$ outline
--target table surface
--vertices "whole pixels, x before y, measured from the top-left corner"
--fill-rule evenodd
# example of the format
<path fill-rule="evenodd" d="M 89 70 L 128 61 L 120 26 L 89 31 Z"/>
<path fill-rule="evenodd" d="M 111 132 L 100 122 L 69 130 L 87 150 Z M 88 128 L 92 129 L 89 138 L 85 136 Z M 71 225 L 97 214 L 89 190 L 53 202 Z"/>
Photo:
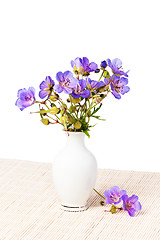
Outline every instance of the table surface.
<path fill-rule="evenodd" d="M 139 200 L 142 205 L 142 210 L 137 213 L 135 217 L 130 217 L 126 211 L 121 211 L 115 214 L 110 214 L 108 206 L 101 206 L 100 203 L 101 198 L 93 191 L 89 201 L 89 210 L 81 212 L 67 212 L 60 209 L 59 203 L 52 179 L 51 163 L 40 163 L 28 161 L 12 160 L 0 159 L 0 240 L 56 240 L 60 239 L 69 240 L 101 240 L 105 239 L 112 240 L 145 240 L 149 239 L 160 240 L 160 173 L 137 172 L 133 171 L 107 170 L 108 169 L 98 170 L 98 176 L 96 184 L 96 189 L 102 194 L 107 189 L 116 185 L 126 190 L 129 196 L 135 194 L 139 196 Z"/>

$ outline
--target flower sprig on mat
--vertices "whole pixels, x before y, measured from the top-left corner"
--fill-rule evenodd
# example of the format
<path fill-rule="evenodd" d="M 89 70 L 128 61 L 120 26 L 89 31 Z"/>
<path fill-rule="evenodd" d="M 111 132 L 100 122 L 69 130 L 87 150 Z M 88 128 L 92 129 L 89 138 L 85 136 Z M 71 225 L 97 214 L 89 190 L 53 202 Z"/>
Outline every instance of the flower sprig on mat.
<path fill-rule="evenodd" d="M 99 193 L 95 188 L 94 190 L 95 192 L 101 196 L 101 197 L 105 200 L 100 202 L 101 204 L 102 205 L 107 204 L 111 204 L 111 208 L 110 211 L 112 214 L 117 212 L 117 210 L 123 210 L 128 212 L 131 217 L 133 217 L 135 214 L 135 212 L 140 211 L 142 207 L 139 201 L 138 200 L 138 196 L 134 195 L 133 195 L 130 197 L 128 197 L 127 192 L 124 190 L 119 190 L 121 189 L 117 186 L 114 186 L 104 192 L 104 196 Z M 120 203 L 122 200 L 123 202 L 123 207 L 117 207 L 116 205 Z"/>
<path fill-rule="evenodd" d="M 54 124 L 58 124 L 62 125 L 65 131 L 84 132 L 89 137 L 90 128 L 94 126 L 90 124 L 90 120 L 93 119 L 104 120 L 96 113 L 102 108 L 102 102 L 108 95 L 110 93 L 117 99 L 121 99 L 121 96 L 128 92 L 131 89 L 127 86 L 128 82 L 128 71 L 124 72 L 122 68 L 122 61 L 116 57 L 113 61 L 109 59 L 102 61 L 99 65 L 93 62 L 90 62 L 88 58 L 85 57 L 81 58 L 77 57 L 76 59 L 71 61 L 72 72 L 68 70 L 64 72 L 59 71 L 56 75 L 54 81 L 49 75 L 40 84 L 39 96 L 42 100 L 38 102 L 35 96 L 35 89 L 32 87 L 20 89 L 17 95 L 18 98 L 15 104 L 21 111 L 28 107 L 37 103 L 39 105 L 39 109 L 36 113 L 40 114 L 41 122 L 45 125 Z M 99 75 L 97 80 L 89 76 L 93 73 Z"/>

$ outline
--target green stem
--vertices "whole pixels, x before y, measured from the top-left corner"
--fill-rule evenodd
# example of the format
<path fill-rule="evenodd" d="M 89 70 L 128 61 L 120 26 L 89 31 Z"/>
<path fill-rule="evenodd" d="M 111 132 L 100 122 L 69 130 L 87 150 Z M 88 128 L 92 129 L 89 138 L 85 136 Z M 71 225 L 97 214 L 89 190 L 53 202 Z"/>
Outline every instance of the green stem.
<path fill-rule="evenodd" d="M 84 116 L 83 115 L 83 119 L 85 119 L 87 115 L 87 114 L 92 108 L 94 103 L 92 102 L 89 107 Z"/>
<path fill-rule="evenodd" d="M 106 198 L 98 192 L 95 188 L 92 189 L 100 196 L 104 199 Z"/>
<path fill-rule="evenodd" d="M 98 81 L 100 81 L 103 75 L 104 71 L 103 69 L 103 71 Z"/>

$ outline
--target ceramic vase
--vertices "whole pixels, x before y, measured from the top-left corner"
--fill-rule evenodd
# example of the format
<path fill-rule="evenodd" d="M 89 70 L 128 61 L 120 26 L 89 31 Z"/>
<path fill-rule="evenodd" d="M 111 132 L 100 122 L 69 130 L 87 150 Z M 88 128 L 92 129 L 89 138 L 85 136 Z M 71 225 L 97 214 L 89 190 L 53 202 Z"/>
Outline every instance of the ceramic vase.
<path fill-rule="evenodd" d="M 56 190 L 60 200 L 61 209 L 68 211 L 80 211 L 88 209 L 88 200 L 90 196 L 95 185 L 97 173 L 97 164 L 96 160 L 94 156 L 86 147 L 84 142 L 85 138 L 85 134 L 81 132 L 66 132 L 66 144 L 62 150 L 58 153 L 53 162 L 53 179 Z"/>

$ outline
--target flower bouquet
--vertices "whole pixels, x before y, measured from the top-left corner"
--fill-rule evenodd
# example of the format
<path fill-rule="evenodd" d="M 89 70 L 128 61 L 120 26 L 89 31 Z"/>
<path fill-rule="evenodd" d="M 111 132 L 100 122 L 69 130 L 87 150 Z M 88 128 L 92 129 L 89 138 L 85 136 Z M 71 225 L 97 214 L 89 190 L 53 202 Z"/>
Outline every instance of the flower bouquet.
<path fill-rule="evenodd" d="M 40 84 L 39 96 L 41 100 L 37 100 L 35 96 L 35 89 L 32 87 L 20 89 L 18 92 L 18 98 L 16 102 L 16 105 L 21 111 L 30 106 L 38 103 L 39 108 L 35 113 L 40 114 L 41 122 L 45 125 L 54 124 L 58 124 L 62 125 L 65 132 L 67 132 L 67 143 L 65 148 L 59 153 L 57 155 L 53 163 L 53 173 L 54 183 L 61 201 L 61 208 L 68 211 L 81 211 L 88 208 L 87 201 L 94 187 L 96 181 L 97 167 L 96 159 L 90 151 L 84 146 L 84 135 L 90 136 L 89 132 L 90 128 L 94 126 L 90 122 L 91 119 L 103 120 L 97 113 L 101 109 L 103 100 L 111 93 L 116 99 L 121 99 L 121 96 L 128 92 L 131 89 L 127 86 L 128 82 L 128 71 L 124 72 L 122 68 L 122 64 L 121 60 L 117 58 L 112 61 L 109 59 L 102 61 L 99 66 L 93 62 L 89 62 L 88 58 L 85 57 L 81 58 L 77 58 L 70 63 L 74 71 L 57 72 L 55 81 L 49 75 Z M 94 78 L 89 75 L 95 74 Z M 98 80 L 94 79 L 98 76 Z"/>
<path fill-rule="evenodd" d="M 122 64 L 121 60 L 116 58 L 112 61 L 108 59 L 101 62 L 100 66 L 93 62 L 89 62 L 88 58 L 85 57 L 81 58 L 76 58 L 71 64 L 73 71 L 58 72 L 56 75 L 56 82 L 49 76 L 46 77 L 44 81 L 41 81 L 39 95 L 41 101 L 36 100 L 35 95 L 35 89 L 32 87 L 20 89 L 18 92 L 18 98 L 15 104 L 22 110 L 34 104 L 39 104 L 39 110 L 35 113 L 39 113 L 41 118 L 41 122 L 46 125 L 53 124 L 58 124 L 62 125 L 65 131 L 74 132 L 84 132 L 89 137 L 90 128 L 94 126 L 90 124 L 91 117 L 100 120 L 102 119 L 96 114 L 102 106 L 102 101 L 107 97 L 108 93 L 112 93 L 115 98 L 120 99 L 122 94 L 123 95 L 131 89 L 127 86 L 128 82 L 128 72 L 124 72 L 122 69 Z M 90 74 L 94 72 L 99 76 L 97 81 L 90 78 Z M 63 94 L 65 100 L 62 99 L 61 94 Z M 65 99 L 64 93 L 66 97 Z"/>

